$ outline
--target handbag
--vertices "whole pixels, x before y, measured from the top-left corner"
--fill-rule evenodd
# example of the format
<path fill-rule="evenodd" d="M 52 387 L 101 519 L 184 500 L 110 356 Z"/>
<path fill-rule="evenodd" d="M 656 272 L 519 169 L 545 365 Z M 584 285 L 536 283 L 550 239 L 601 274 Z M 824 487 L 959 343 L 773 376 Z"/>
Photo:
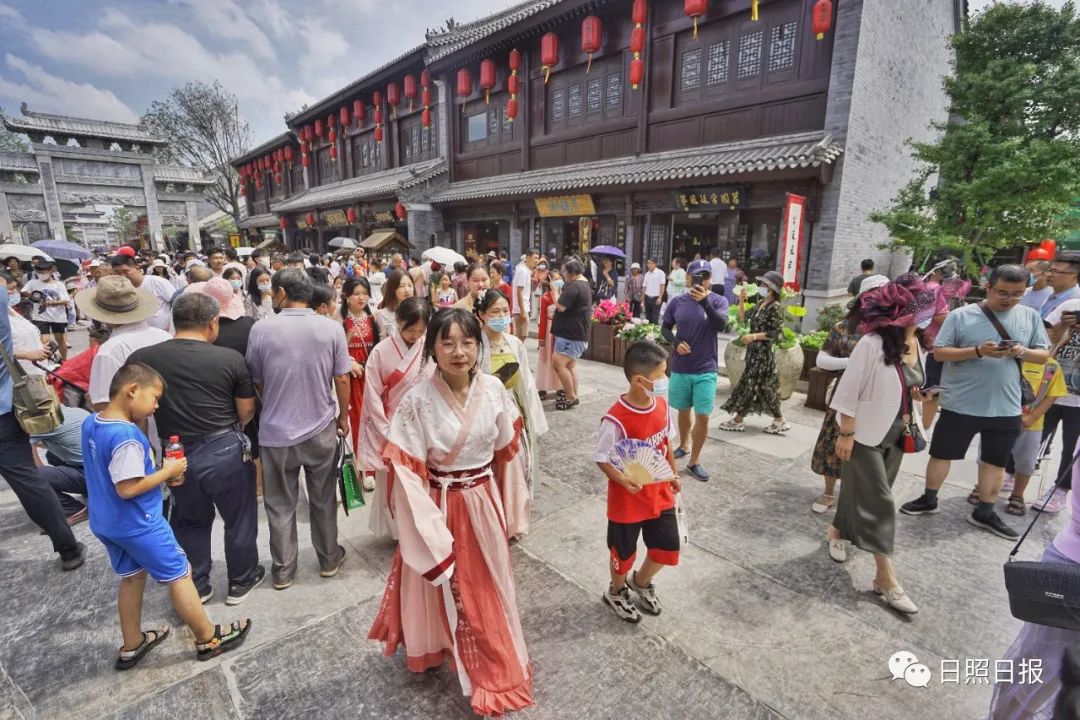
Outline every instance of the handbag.
<path fill-rule="evenodd" d="M 1029 382 L 1024 378 L 1023 371 L 1023 362 L 1017 357 L 1015 361 L 1018 370 L 1021 393 L 1021 407 L 1027 407 L 1032 405 L 1035 400 L 1035 394 Z M 979 307 L 1000 336 L 1003 341 L 1012 341 L 1012 339 L 1000 321 L 988 307 L 985 302 L 980 302 Z"/>
<path fill-rule="evenodd" d="M 1080 564 L 1036 561 L 1015 561 L 1015 556 L 1042 513 L 1038 512 L 1010 553 L 1003 569 L 1006 589 L 1008 594 L 1011 614 L 1021 621 L 1080 632 Z M 1074 455 L 1072 462 L 1055 483 L 1054 490 L 1046 499 L 1046 505 L 1061 486 L 1062 480 L 1070 473 L 1079 455 Z"/>
<path fill-rule="evenodd" d="M 11 377 L 13 385 L 13 409 L 16 420 L 22 429 L 30 436 L 53 432 L 62 424 L 63 418 L 60 403 L 55 391 L 47 381 L 45 375 L 27 375 L 21 366 L 15 362 L 0 342 L 0 353 Z"/>
<path fill-rule="evenodd" d="M 903 453 L 910 454 L 921 452 L 926 448 L 927 443 L 918 425 L 914 420 L 910 405 L 910 390 L 900 364 L 897 363 L 896 368 L 903 388 L 902 397 L 902 415 L 903 431 L 898 441 L 898 445 Z"/>
<path fill-rule="evenodd" d="M 345 437 L 338 435 L 335 457 L 336 472 L 344 511 L 347 517 L 350 510 L 362 507 L 366 504 L 364 498 L 362 485 L 355 468 L 353 452 L 348 445 Z"/>

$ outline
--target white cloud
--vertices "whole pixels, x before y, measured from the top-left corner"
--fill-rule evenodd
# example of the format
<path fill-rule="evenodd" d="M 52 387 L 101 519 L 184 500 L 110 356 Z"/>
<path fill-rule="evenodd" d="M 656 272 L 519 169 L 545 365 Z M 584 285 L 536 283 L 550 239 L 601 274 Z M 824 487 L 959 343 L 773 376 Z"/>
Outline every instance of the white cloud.
<path fill-rule="evenodd" d="M 249 7 L 250 13 L 257 21 L 275 37 L 283 38 L 292 34 L 294 28 L 293 18 L 283 7 L 274 0 L 254 0 Z"/>
<path fill-rule="evenodd" d="M 0 77 L 0 97 L 11 98 L 15 103 L 26 102 L 32 110 L 73 115 L 89 118 L 122 122 L 137 122 L 138 116 L 110 91 L 99 88 L 89 83 L 76 83 L 52 75 L 39 66 L 33 65 L 19 57 L 9 53 L 4 56 L 7 68 L 23 77 L 26 82 L 17 82 Z"/>
<path fill-rule="evenodd" d="M 140 56 L 127 45 L 101 32 L 79 33 L 54 31 L 43 28 L 32 28 L 31 38 L 41 54 L 51 59 L 81 66 L 98 73 L 126 77 L 134 76 L 140 69 Z"/>
<path fill-rule="evenodd" d="M 331 67 L 346 56 L 350 49 L 349 43 L 343 35 L 330 27 L 321 19 L 307 19 L 302 21 L 299 33 L 305 43 L 305 50 L 300 59 L 300 68 L 302 72 L 318 71 Z"/>
<path fill-rule="evenodd" d="M 275 57 L 271 42 L 262 30 L 243 8 L 233 0 L 183 0 L 183 5 L 192 8 L 195 18 L 203 27 L 221 38 L 245 43 L 260 57 L 268 59 Z"/>

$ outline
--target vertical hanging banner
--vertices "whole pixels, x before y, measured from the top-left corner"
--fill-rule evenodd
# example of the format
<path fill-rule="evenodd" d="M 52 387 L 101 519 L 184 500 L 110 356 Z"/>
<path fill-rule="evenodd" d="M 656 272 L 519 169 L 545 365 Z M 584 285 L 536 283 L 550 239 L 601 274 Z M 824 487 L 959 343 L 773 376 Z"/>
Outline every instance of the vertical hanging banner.
<path fill-rule="evenodd" d="M 800 257 L 805 234 L 805 228 L 804 217 L 807 197 L 803 196 L 787 193 L 785 210 L 781 227 L 782 235 L 782 241 L 779 259 L 779 268 L 785 286 L 796 292 L 800 291 L 798 277 L 801 266 Z"/>

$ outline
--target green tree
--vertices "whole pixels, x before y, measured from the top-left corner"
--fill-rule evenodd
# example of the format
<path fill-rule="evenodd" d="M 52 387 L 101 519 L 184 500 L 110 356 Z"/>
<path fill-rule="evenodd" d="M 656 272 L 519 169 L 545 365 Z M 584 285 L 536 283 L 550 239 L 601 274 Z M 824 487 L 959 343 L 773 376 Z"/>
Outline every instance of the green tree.
<path fill-rule="evenodd" d="M 195 81 L 175 89 L 163 101 L 154 101 L 142 118 L 142 124 L 159 136 L 168 139 L 169 143 L 155 152 L 160 161 L 186 165 L 197 169 L 207 177 L 215 179 L 215 184 L 204 188 L 205 198 L 218 209 L 232 216 L 236 222 L 240 222 L 239 178 L 228 161 L 251 149 L 252 131 L 239 112 L 237 98 L 216 81 L 212 84 Z"/>
<path fill-rule="evenodd" d="M 30 148 L 23 135 L 12 132 L 0 123 L 0 152 L 28 152 Z M 0 114 L 4 114 L 2 106 L 0 108 Z"/>
<path fill-rule="evenodd" d="M 942 248 L 961 258 L 970 269 L 983 264 L 1000 251 L 1047 238 L 1064 236 L 1077 221 L 1065 216 L 1070 200 L 1080 195 L 1080 23 L 1072 0 L 1058 10 L 1041 2 L 1030 4 L 996 3 L 970 21 L 950 42 L 954 52 L 953 73 L 943 83 L 949 99 L 950 122 L 932 124 L 939 134 L 933 143 L 912 143 L 919 168 L 887 210 L 871 214 L 871 219 L 886 225 L 892 238 L 889 249 L 907 249 L 920 259 Z"/>
<path fill-rule="evenodd" d="M 134 243 L 137 238 L 137 220 L 135 215 L 131 211 L 124 207 L 116 207 L 109 220 L 109 227 L 116 232 L 118 244 L 122 245 L 126 243 Z"/>

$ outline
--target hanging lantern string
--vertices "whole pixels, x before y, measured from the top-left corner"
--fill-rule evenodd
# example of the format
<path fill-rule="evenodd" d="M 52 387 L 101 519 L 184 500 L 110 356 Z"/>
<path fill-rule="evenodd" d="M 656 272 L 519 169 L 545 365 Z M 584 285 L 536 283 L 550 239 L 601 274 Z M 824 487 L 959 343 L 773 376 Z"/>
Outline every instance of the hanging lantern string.
<path fill-rule="evenodd" d="M 751 21 L 759 21 L 759 14 L 758 10 L 759 0 L 752 0 L 751 7 Z"/>
<path fill-rule="evenodd" d="M 698 17 L 696 14 L 693 18 L 693 39 L 696 40 L 698 39 Z"/>

